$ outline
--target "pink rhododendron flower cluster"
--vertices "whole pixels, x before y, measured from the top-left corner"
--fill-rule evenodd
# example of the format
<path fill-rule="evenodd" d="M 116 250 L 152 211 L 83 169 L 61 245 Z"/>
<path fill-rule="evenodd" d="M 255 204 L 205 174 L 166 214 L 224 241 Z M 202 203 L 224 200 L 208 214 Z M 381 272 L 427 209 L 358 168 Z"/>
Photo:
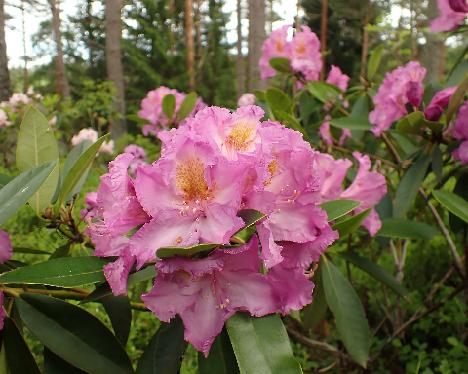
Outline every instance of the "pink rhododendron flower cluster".
<path fill-rule="evenodd" d="M 10 259 L 12 255 L 12 245 L 8 234 L 4 231 L 0 229 L 0 263 L 4 263 Z M 4 308 L 3 309 L 4 297 L 3 292 L 0 292 L 0 330 L 3 329 L 4 323 L 4 319 L 6 315 Z"/>
<path fill-rule="evenodd" d="M 72 136 L 71 143 L 74 147 L 84 141 L 88 141 L 94 144 L 98 139 L 98 132 L 91 128 L 86 128 L 80 130 L 77 135 Z M 99 153 L 108 154 L 114 154 L 114 140 L 104 141 L 99 149 Z"/>
<path fill-rule="evenodd" d="M 256 98 L 254 94 L 250 93 L 246 93 L 242 95 L 241 95 L 238 100 L 238 107 L 252 105 L 254 105 L 256 101 Z"/>
<path fill-rule="evenodd" d="M 386 74 L 385 78 L 373 99 L 374 105 L 374 110 L 369 114 L 369 119 L 373 127 L 372 132 L 377 136 L 391 127 L 392 123 L 406 115 L 408 112 L 406 105 L 410 105 L 416 108 L 420 106 L 423 97 L 424 89 L 422 82 L 426 74 L 426 69 L 420 65 L 418 61 L 412 61 L 404 66 L 399 67 Z"/>
<path fill-rule="evenodd" d="M 342 72 L 340 68 L 336 66 L 332 65 L 331 69 L 328 75 L 326 82 L 334 85 L 338 87 L 343 93 L 347 90 L 350 77 Z M 330 125 L 329 120 L 332 118 L 327 114 L 325 117 L 326 122 L 321 125 L 319 131 L 320 135 L 327 145 L 332 145 L 334 140 L 330 130 Z M 343 129 L 338 143 L 342 146 L 347 138 L 351 137 L 351 133 L 349 129 Z M 327 104 L 324 108 L 327 109 Z M 342 94 L 340 98 L 342 99 Z"/>
<path fill-rule="evenodd" d="M 160 130 L 166 129 L 171 125 L 173 125 L 177 114 L 186 95 L 176 90 L 162 86 L 154 90 L 148 92 L 146 97 L 141 102 L 141 107 L 138 116 L 150 122 L 143 127 L 142 131 L 145 136 L 152 135 L 156 136 Z M 168 94 L 172 94 L 175 98 L 175 103 L 174 118 L 167 118 L 167 117 L 163 110 L 162 104 L 164 97 Z M 197 102 L 191 114 L 192 115 L 205 106 L 201 99 L 197 99 Z"/>
<path fill-rule="evenodd" d="M 462 141 L 458 148 L 452 153 L 453 157 L 458 160 L 463 164 L 468 164 L 468 101 L 465 101 L 463 105 L 460 108 L 452 130 L 452 136 L 456 139 Z"/>
<path fill-rule="evenodd" d="M 445 110 L 448 106 L 451 97 L 455 91 L 456 91 L 457 87 L 450 87 L 437 92 L 434 96 L 429 104 L 424 111 L 425 118 L 431 121 L 435 121 L 439 120 Z"/>
<path fill-rule="evenodd" d="M 118 258 L 103 269 L 114 294 L 125 293 L 128 274 L 133 267 L 140 268 L 155 261 L 157 273 L 153 289 L 142 297 L 145 303 L 163 322 L 180 315 L 185 327 L 185 339 L 206 355 L 227 319 L 239 310 L 258 316 L 279 312 L 284 314 L 301 308 L 311 302 L 313 285 L 305 273 L 326 248 L 339 236 L 330 226 L 326 213 L 320 207 L 321 202 L 338 197 L 362 200 L 364 209 L 377 203 L 385 189 L 385 179 L 371 170 L 368 157 L 355 154 L 361 164 L 356 181 L 343 191 L 341 185 L 344 178 L 331 177 L 337 167 L 331 162 L 325 165 L 322 161 L 325 156 L 313 150 L 300 133 L 287 128 L 276 122 L 262 121 L 264 111 L 258 106 L 243 106 L 234 112 L 218 107 L 206 107 L 177 128 L 159 133 L 163 146 L 160 159 L 153 163 L 138 166 L 134 178 L 128 170 L 135 158 L 134 151 L 122 154 L 109 164 L 109 172 L 101 177 L 101 183 L 96 194 L 88 195 L 88 210 L 83 215 L 89 224 L 88 233 L 95 244 L 97 256 Z M 156 257 L 156 250 L 163 247 L 187 247 L 202 243 L 223 244 L 203 258 L 174 257 L 162 259 Z M 257 232 L 245 245 L 230 246 L 232 237 L 246 225 L 239 212 L 252 208 L 267 216 L 255 224 Z M 367 228 L 374 234 L 378 227 L 369 221 Z"/>
<path fill-rule="evenodd" d="M 145 150 L 141 147 L 135 144 L 129 144 L 124 150 L 125 153 L 128 153 L 134 156 L 134 158 L 132 162 L 129 166 L 129 170 L 132 175 L 135 175 L 137 167 L 146 163 L 146 154 Z"/>
<path fill-rule="evenodd" d="M 270 59 L 277 57 L 284 57 L 289 59 L 291 67 L 293 71 L 302 75 L 305 80 L 318 80 L 323 64 L 320 51 L 320 41 L 314 32 L 312 32 L 308 26 L 301 26 L 301 30 L 296 32 L 291 40 L 288 39 L 288 32 L 291 27 L 289 24 L 273 31 L 263 44 L 262 49 L 262 55 L 259 62 L 261 78 L 266 79 L 275 76 L 276 72 L 269 64 Z"/>
<path fill-rule="evenodd" d="M 468 13 L 468 2 L 465 0 L 437 0 L 437 3 L 439 11 L 439 16 L 431 22 L 430 26 L 431 32 L 440 32 L 451 31 L 457 28 L 462 25 Z"/>

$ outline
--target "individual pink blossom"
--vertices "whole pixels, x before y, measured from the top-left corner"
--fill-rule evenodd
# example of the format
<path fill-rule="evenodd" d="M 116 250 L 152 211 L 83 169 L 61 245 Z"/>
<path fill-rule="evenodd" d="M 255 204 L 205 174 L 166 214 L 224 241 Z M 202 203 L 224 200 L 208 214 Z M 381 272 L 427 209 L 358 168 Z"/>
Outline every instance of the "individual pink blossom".
<path fill-rule="evenodd" d="M 6 113 L 3 109 L 0 109 L 0 128 L 10 126 L 11 124 L 11 123 L 8 119 L 8 115 Z"/>
<path fill-rule="evenodd" d="M 291 42 L 291 66 L 293 70 L 302 74 L 307 81 L 318 80 L 323 65 L 320 49 L 320 41 L 315 33 L 312 32 L 308 26 L 302 26 L 300 31 L 296 32 Z"/>
<path fill-rule="evenodd" d="M 434 96 L 428 106 L 424 109 L 424 114 L 427 119 L 431 121 L 435 121 L 439 120 L 449 103 L 451 97 L 455 91 L 456 91 L 457 87 L 450 87 L 437 92 Z"/>
<path fill-rule="evenodd" d="M 452 135 L 455 139 L 462 140 L 468 140 L 468 101 L 465 101 L 460 107 L 458 114 L 453 126 Z"/>
<path fill-rule="evenodd" d="M 72 145 L 75 146 L 84 141 L 89 141 L 93 143 L 97 142 L 98 136 L 98 132 L 95 130 L 91 128 L 84 128 L 86 129 L 81 129 L 78 133 L 72 137 L 71 142 Z"/>
<path fill-rule="evenodd" d="M 343 92 L 347 90 L 350 77 L 342 72 L 340 68 L 334 65 L 332 65 L 326 81 L 327 83 L 332 84 L 336 86 Z"/>
<path fill-rule="evenodd" d="M 431 22 L 430 27 L 431 32 L 444 32 L 451 31 L 459 27 L 464 21 L 468 13 L 468 5 L 466 0 L 437 0 L 437 3 L 439 11 L 439 16 Z"/>
<path fill-rule="evenodd" d="M 262 46 L 262 55 L 259 61 L 261 79 L 264 80 L 269 78 L 275 76 L 276 72 L 269 63 L 270 59 L 278 57 L 283 57 L 290 58 L 290 42 L 287 40 L 288 36 L 288 31 L 291 26 L 290 25 L 286 25 L 273 31 L 265 41 Z"/>
<path fill-rule="evenodd" d="M 326 121 L 321 125 L 319 129 L 319 133 L 323 141 L 328 145 L 332 145 L 334 141 L 334 139 L 331 133 L 330 128 L 330 122 Z M 339 139 L 338 142 L 339 145 L 343 145 L 347 138 L 351 138 L 351 132 L 350 130 L 345 128 L 344 130 L 343 128 Z"/>
<path fill-rule="evenodd" d="M 372 132 L 377 136 L 391 127 L 392 123 L 406 115 L 408 113 L 407 104 L 417 108 L 421 105 L 424 89 L 422 82 L 426 74 L 426 69 L 419 64 L 419 62 L 412 61 L 404 66 L 395 69 L 387 74 L 378 91 L 373 99 L 374 105 L 374 109 L 369 115 L 369 119 L 373 126 Z"/>
<path fill-rule="evenodd" d="M 100 147 L 99 152 L 99 153 L 104 154 L 113 154 L 114 152 L 114 141 L 112 140 L 108 141 L 104 141 Z"/>
<path fill-rule="evenodd" d="M 274 292 L 267 275 L 260 274 L 260 263 L 257 255 L 258 249 L 258 242 L 254 237 L 248 244 L 231 253 L 218 250 L 207 258 L 198 260 L 179 258 L 173 258 L 157 263 L 156 267 L 158 272 L 153 289 L 147 294 L 142 296 L 147 307 L 154 312 L 159 319 L 167 322 L 179 314 L 185 326 L 185 339 L 206 356 L 215 338 L 221 331 L 225 321 L 238 311 L 245 311 L 257 317 L 276 312 L 276 308 Z"/>
<path fill-rule="evenodd" d="M 11 258 L 13 249 L 9 235 L 5 231 L 1 230 L 0 231 L 0 263 L 3 263 L 7 261 Z"/>
<path fill-rule="evenodd" d="M 13 110 L 16 110 L 19 106 L 23 105 L 27 105 L 31 103 L 32 102 L 31 98 L 27 95 L 22 93 L 15 93 L 10 97 L 9 102 L 9 104 Z"/>
<path fill-rule="evenodd" d="M 135 144 L 129 144 L 124 150 L 125 153 L 129 153 L 133 155 L 136 158 L 144 161 L 146 158 L 146 154 L 145 150 L 141 147 Z"/>
<path fill-rule="evenodd" d="M 238 100 L 238 107 L 244 106 L 255 105 L 256 99 L 255 95 L 251 93 L 247 93 L 242 95 L 241 95 Z"/>
<path fill-rule="evenodd" d="M 461 143 L 457 149 L 452 152 L 453 157 L 457 160 L 458 160 L 463 164 L 468 164 L 468 140 L 466 140 Z"/>

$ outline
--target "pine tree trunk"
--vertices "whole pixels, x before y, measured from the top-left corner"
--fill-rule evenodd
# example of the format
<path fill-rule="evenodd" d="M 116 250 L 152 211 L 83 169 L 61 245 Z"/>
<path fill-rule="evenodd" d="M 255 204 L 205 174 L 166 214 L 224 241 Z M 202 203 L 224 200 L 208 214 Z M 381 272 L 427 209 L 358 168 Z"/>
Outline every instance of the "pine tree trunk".
<path fill-rule="evenodd" d="M 70 89 L 66 73 L 64 61 L 63 50 L 60 27 L 61 23 L 60 18 L 59 0 L 49 0 L 49 4 L 51 9 L 52 15 L 52 21 L 53 35 L 56 46 L 55 68 L 56 80 L 56 91 L 64 98 L 70 96 Z"/>
<path fill-rule="evenodd" d="M 125 108 L 124 78 L 123 74 L 121 44 L 121 39 L 122 29 L 121 18 L 122 0 L 105 0 L 105 22 L 106 42 L 105 42 L 107 74 L 108 78 L 114 85 L 116 89 L 116 95 L 114 101 L 115 110 L 120 114 L 120 118 L 116 120 L 111 121 L 110 131 L 113 138 L 116 139 L 126 132 Z"/>
<path fill-rule="evenodd" d="M 195 86 L 195 81 L 194 58 L 194 49 L 193 26 L 193 7 L 192 0 L 185 0 L 184 4 L 185 6 L 185 30 L 186 52 L 186 65 L 187 71 L 189 78 L 189 89 L 193 90 Z"/>
<path fill-rule="evenodd" d="M 248 70 L 249 74 L 249 81 L 248 83 L 249 91 L 256 89 L 263 89 L 267 83 L 260 80 L 260 75 L 259 62 L 261 55 L 261 48 L 266 37 L 265 26 L 266 22 L 265 9 L 265 0 L 249 0 L 249 36 L 248 40 L 249 44 L 249 53 L 248 62 L 249 66 Z"/>
<path fill-rule="evenodd" d="M 322 68 L 321 75 L 321 79 L 323 80 L 325 79 L 326 69 L 326 58 L 325 58 L 327 50 L 328 23 L 328 0 L 324 0 L 322 1 L 321 24 L 321 31 L 320 35 L 321 47 L 321 51 L 322 57 L 324 61 Z"/>
<path fill-rule="evenodd" d="M 238 97 L 245 92 L 245 69 L 244 58 L 242 50 L 243 39 L 242 30 L 242 0 L 237 0 L 237 41 L 236 45 L 237 49 L 237 63 L 236 67 L 237 71 L 237 91 Z"/>
<path fill-rule="evenodd" d="M 8 100 L 11 94 L 10 77 L 9 78 L 8 62 L 5 35 L 5 27 L 4 0 L 0 0 L 0 101 Z"/>
<path fill-rule="evenodd" d="M 445 53 L 444 36 L 441 36 L 440 33 L 434 33 L 428 32 L 426 35 L 426 45 L 420 49 L 420 59 L 422 63 L 427 70 L 426 81 L 432 83 L 438 83 L 442 78 L 445 71 Z M 437 17 L 438 13 L 437 2 L 436 0 L 429 0 L 425 13 L 428 22 Z"/>

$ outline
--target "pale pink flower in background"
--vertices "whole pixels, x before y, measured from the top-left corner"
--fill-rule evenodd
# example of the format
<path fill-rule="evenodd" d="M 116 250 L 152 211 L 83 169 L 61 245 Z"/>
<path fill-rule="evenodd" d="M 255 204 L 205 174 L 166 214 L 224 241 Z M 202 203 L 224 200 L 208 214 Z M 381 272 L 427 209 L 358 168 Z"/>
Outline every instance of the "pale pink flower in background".
<path fill-rule="evenodd" d="M 129 170 L 131 175 L 136 175 L 136 171 L 138 167 L 143 165 L 146 164 L 146 154 L 145 150 L 141 147 L 135 144 L 129 144 L 124 150 L 125 153 L 129 153 L 133 155 L 134 156 L 134 160 L 132 162 L 129 166 Z"/>
<path fill-rule="evenodd" d="M 0 128 L 2 127 L 6 127 L 11 125 L 11 123 L 8 119 L 8 115 L 6 113 L 3 109 L 0 109 Z"/>
<path fill-rule="evenodd" d="M 32 102 L 31 98 L 27 95 L 22 93 L 15 93 L 10 97 L 9 101 L 9 105 L 13 108 L 11 109 L 15 110 L 21 105 L 27 105 L 31 103 Z"/>
<path fill-rule="evenodd" d="M 99 153 L 104 154 L 113 154 L 114 152 L 114 141 L 112 140 L 108 141 L 104 141 L 101 146 L 99 150 Z"/>
<path fill-rule="evenodd" d="M 262 55 L 259 61 L 261 79 L 265 80 L 276 75 L 276 71 L 272 68 L 269 62 L 271 58 L 279 57 L 283 57 L 290 58 L 290 42 L 287 40 L 288 36 L 288 31 L 291 26 L 290 25 L 286 25 L 273 31 L 265 41 L 262 46 Z"/>
<path fill-rule="evenodd" d="M 315 33 L 311 31 L 308 26 L 302 26 L 300 31 L 297 31 L 291 42 L 291 66 L 293 70 L 302 74 L 307 81 L 318 80 L 322 67 L 323 63 L 320 50 L 320 41 Z"/>
<path fill-rule="evenodd" d="M 374 104 L 374 108 L 369 115 L 369 119 L 373 126 L 372 132 L 377 136 L 391 127 L 392 123 L 406 115 L 408 111 L 406 107 L 408 105 L 418 108 L 421 103 L 424 91 L 424 87 L 422 82 L 426 74 L 426 69 L 419 64 L 419 62 L 412 61 L 404 66 L 399 67 L 386 74 L 385 78 L 373 100 Z"/>
<path fill-rule="evenodd" d="M 332 84 L 338 87 L 343 93 L 347 90 L 350 77 L 342 72 L 340 68 L 334 65 L 332 65 L 326 81 L 327 83 Z"/>
<path fill-rule="evenodd" d="M 51 128 L 55 128 L 55 127 L 57 123 L 57 116 L 53 115 L 55 116 L 53 116 L 49 119 L 48 123 Z"/>
<path fill-rule="evenodd" d="M 251 93 L 246 93 L 242 95 L 241 95 L 238 100 L 238 107 L 244 106 L 255 105 L 256 99 L 255 95 Z"/>
<path fill-rule="evenodd" d="M 468 13 L 468 5 L 466 0 L 437 0 L 437 3 L 439 11 L 439 16 L 431 22 L 430 27 L 431 32 L 444 32 L 451 31 L 457 28 L 464 23 L 464 21 Z"/>
<path fill-rule="evenodd" d="M 97 142 L 98 136 L 98 132 L 95 130 L 91 128 L 84 128 L 86 129 L 81 129 L 78 133 L 72 137 L 71 142 L 72 145 L 75 146 L 84 141 L 89 141 L 93 143 Z"/>

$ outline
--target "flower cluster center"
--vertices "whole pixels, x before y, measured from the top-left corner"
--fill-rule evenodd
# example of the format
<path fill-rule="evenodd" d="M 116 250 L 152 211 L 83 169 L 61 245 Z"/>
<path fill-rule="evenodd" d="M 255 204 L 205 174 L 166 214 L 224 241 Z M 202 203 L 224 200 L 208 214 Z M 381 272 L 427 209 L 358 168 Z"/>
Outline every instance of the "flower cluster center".
<path fill-rule="evenodd" d="M 251 124 L 246 121 L 240 121 L 233 127 L 226 139 L 226 143 L 233 148 L 238 151 L 244 151 L 248 150 L 252 139 L 253 138 L 254 128 Z"/>
<path fill-rule="evenodd" d="M 208 198 L 210 194 L 210 191 L 204 175 L 204 163 L 198 158 L 192 158 L 178 163 L 176 169 L 176 187 L 184 193 L 184 197 L 186 201 L 203 200 Z"/>

